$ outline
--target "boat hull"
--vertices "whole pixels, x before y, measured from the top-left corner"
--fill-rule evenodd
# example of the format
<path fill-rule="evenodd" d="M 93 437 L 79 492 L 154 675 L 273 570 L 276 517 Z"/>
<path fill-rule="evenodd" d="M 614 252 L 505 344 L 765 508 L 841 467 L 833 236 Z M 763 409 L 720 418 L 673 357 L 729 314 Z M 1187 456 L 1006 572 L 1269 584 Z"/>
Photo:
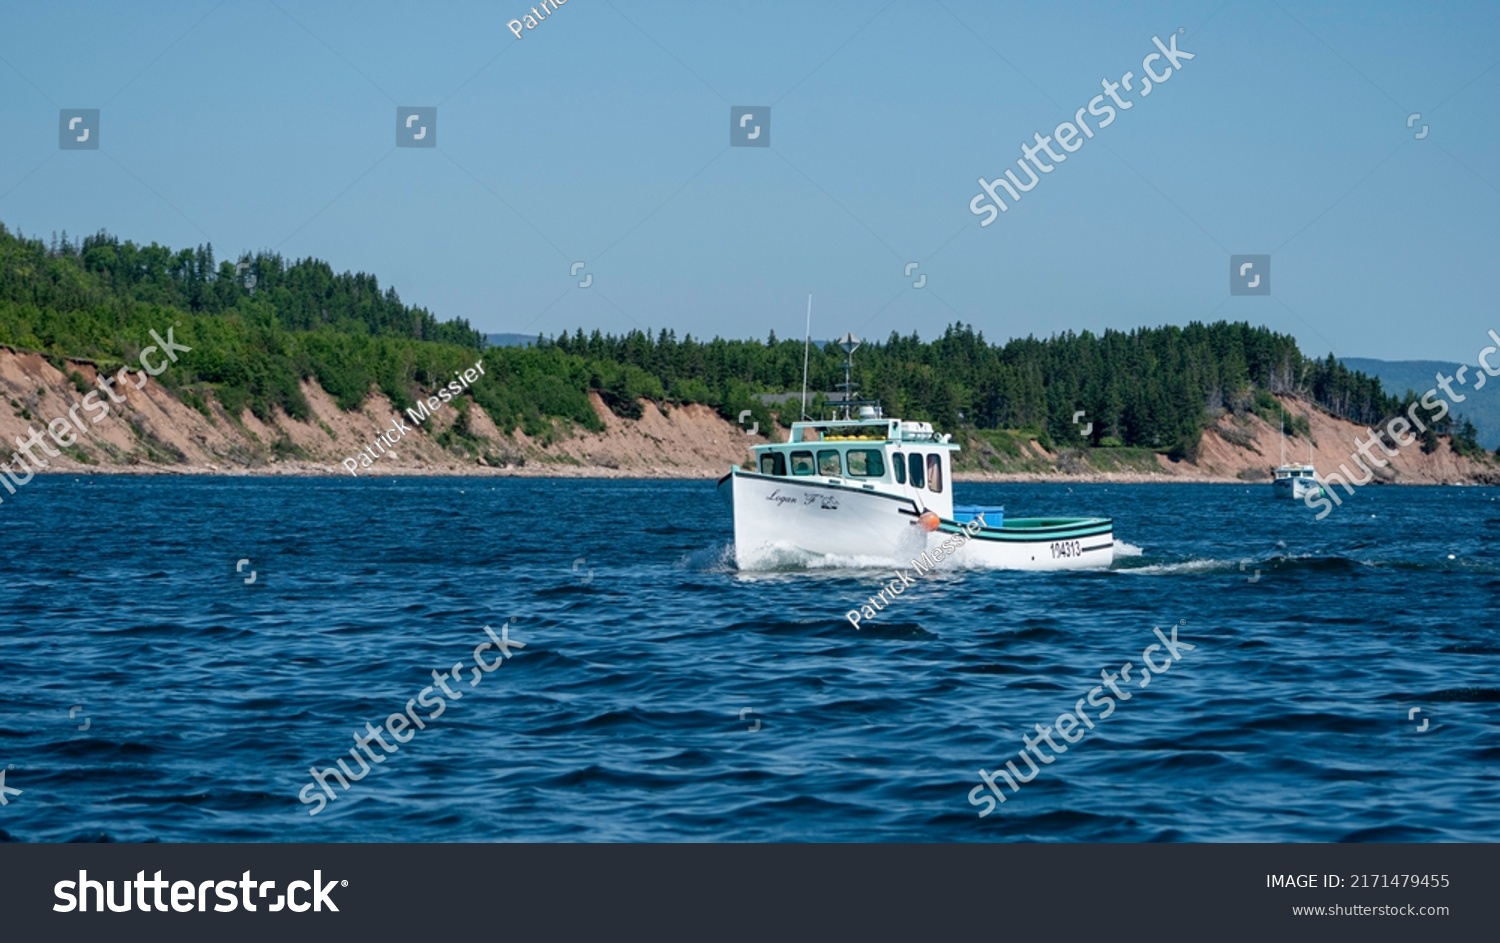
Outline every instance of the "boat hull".
<path fill-rule="evenodd" d="M 1297 500 L 1301 500 L 1310 495 L 1315 497 L 1322 494 L 1322 488 L 1316 481 L 1298 478 L 1283 478 L 1273 481 L 1273 493 L 1278 497 Z"/>
<path fill-rule="evenodd" d="M 918 521 L 924 510 L 914 499 L 869 488 L 771 476 L 735 469 L 719 481 L 719 490 L 733 509 L 737 565 L 742 569 L 772 569 L 808 562 L 805 557 L 845 559 L 852 565 L 907 565 L 925 551 L 932 552 L 955 535 L 970 533 L 958 522 L 943 517 L 931 532 Z M 1112 521 L 1100 518 L 1007 519 L 1002 527 L 982 526 L 939 566 L 1041 570 L 1066 570 L 1108 567 L 1113 561 Z"/>

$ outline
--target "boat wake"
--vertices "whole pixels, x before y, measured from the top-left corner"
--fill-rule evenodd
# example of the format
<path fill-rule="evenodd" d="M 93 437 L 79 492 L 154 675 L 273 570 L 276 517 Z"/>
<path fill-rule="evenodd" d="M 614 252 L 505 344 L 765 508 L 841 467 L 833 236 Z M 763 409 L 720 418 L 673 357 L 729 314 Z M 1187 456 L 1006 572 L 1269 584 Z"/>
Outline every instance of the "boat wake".
<path fill-rule="evenodd" d="M 1307 554 L 1280 554 L 1231 560 L 1210 558 L 1164 562 L 1144 562 L 1114 566 L 1115 571 L 1137 575 L 1161 575 L 1234 573 L 1241 574 L 1251 583 L 1273 574 L 1284 577 L 1300 573 L 1352 574 L 1385 568 L 1407 570 L 1477 573 L 1481 574 L 1500 573 L 1500 566 L 1481 561 L 1453 559 L 1399 560 L 1362 559 L 1341 555 Z"/>
<path fill-rule="evenodd" d="M 709 547 L 687 553 L 678 561 L 683 568 L 700 572 L 733 572 L 736 568 L 733 540 L 714 544 Z"/>
<path fill-rule="evenodd" d="M 727 541 L 685 554 L 679 562 L 683 568 L 700 572 L 717 573 L 772 574 L 852 570 L 888 570 L 898 564 L 895 559 L 877 555 L 837 555 L 815 554 L 790 545 L 774 544 L 759 549 L 746 561 L 737 561 L 734 542 Z"/>
<path fill-rule="evenodd" d="M 772 543 L 745 555 L 746 559 L 738 561 L 738 569 L 742 571 L 765 572 L 818 571 L 825 570 L 881 570 L 906 564 L 890 556 L 860 554 L 854 555 L 813 553 L 788 544 Z M 732 552 L 731 563 L 735 562 Z"/>
<path fill-rule="evenodd" d="M 701 552 L 689 555 L 688 565 L 696 569 L 731 570 L 746 574 L 757 573 L 812 573 L 874 571 L 909 570 L 913 567 L 912 559 L 921 553 L 922 545 L 919 540 L 899 555 L 861 554 L 828 554 L 814 553 L 789 544 L 774 542 L 761 547 L 737 562 L 733 543 L 714 549 L 715 563 L 711 566 L 699 564 L 709 553 Z M 965 571 L 994 572 L 1014 569 L 997 562 L 961 555 L 942 560 L 927 576 L 934 577 Z M 1145 552 L 1140 548 L 1129 544 L 1115 543 L 1116 557 L 1137 558 Z"/>
<path fill-rule="evenodd" d="M 1228 561 L 1212 559 L 1199 559 L 1164 563 L 1145 563 L 1138 565 L 1121 565 L 1117 563 L 1112 569 L 1117 572 L 1143 576 L 1154 575 L 1171 575 L 1193 573 L 1207 573 L 1227 571 L 1238 568 L 1239 561 Z"/>

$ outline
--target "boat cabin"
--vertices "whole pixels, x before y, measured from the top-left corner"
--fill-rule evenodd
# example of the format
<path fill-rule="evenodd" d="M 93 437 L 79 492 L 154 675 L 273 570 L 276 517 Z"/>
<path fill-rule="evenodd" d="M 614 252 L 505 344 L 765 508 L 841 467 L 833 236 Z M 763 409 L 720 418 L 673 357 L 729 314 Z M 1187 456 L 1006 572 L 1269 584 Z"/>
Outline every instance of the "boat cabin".
<path fill-rule="evenodd" d="M 793 422 L 789 442 L 753 446 L 756 462 L 754 470 L 764 476 L 797 479 L 907 497 L 948 519 L 953 515 L 951 456 L 960 447 L 950 442 L 951 435 L 935 435 L 930 423 L 883 418 L 878 408 L 865 407 L 858 419 Z"/>

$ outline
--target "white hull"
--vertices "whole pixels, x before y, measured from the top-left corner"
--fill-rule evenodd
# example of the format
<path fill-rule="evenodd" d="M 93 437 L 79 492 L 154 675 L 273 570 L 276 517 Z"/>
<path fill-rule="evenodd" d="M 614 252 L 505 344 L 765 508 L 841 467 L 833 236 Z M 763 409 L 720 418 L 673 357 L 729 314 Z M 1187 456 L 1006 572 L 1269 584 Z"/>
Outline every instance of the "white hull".
<path fill-rule="evenodd" d="M 929 532 L 918 523 L 918 516 L 927 509 L 907 494 L 893 494 L 869 488 L 762 475 L 735 469 L 718 483 L 733 509 L 737 565 L 742 569 L 766 569 L 807 562 L 796 555 L 846 559 L 855 564 L 906 566 L 924 551 L 932 551 L 960 532 L 960 524 L 944 518 L 937 530 Z M 1042 520 L 1008 520 L 1003 527 L 984 527 L 937 566 L 1045 570 L 1109 567 L 1113 559 L 1112 525 L 1104 519 Z"/>
<path fill-rule="evenodd" d="M 1276 496 L 1290 499 L 1301 500 L 1309 495 L 1316 496 L 1322 493 L 1322 489 L 1316 480 L 1301 478 L 1279 478 L 1273 481 L 1273 490 Z"/>

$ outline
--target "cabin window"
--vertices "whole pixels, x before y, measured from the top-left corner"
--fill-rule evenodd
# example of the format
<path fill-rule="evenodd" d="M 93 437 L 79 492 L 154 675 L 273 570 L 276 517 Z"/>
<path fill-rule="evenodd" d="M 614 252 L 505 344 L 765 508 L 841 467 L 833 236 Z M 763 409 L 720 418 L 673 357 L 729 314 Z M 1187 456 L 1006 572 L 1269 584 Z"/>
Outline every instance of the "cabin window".
<path fill-rule="evenodd" d="M 812 451 L 793 451 L 791 455 L 791 471 L 794 476 L 809 476 L 815 473 L 815 465 Z"/>
<path fill-rule="evenodd" d="M 764 475 L 781 476 L 786 476 L 786 463 L 784 454 L 780 452 L 773 452 L 760 455 L 760 473 Z"/>
<path fill-rule="evenodd" d="M 847 454 L 846 460 L 850 477 L 875 478 L 883 478 L 885 474 L 884 457 L 880 449 L 850 449 Z"/>
<path fill-rule="evenodd" d="M 818 455 L 818 466 L 819 474 L 831 477 L 842 477 L 840 458 L 838 450 L 819 450 Z"/>
<path fill-rule="evenodd" d="M 921 455 L 914 453 L 908 456 L 908 466 L 911 487 L 921 489 L 925 483 L 923 460 Z"/>
<path fill-rule="evenodd" d="M 934 453 L 927 456 L 927 487 L 931 492 L 939 493 L 943 492 L 942 469 L 941 458 L 939 454 Z"/>
<path fill-rule="evenodd" d="M 897 452 L 893 454 L 893 471 L 897 484 L 905 484 L 906 480 L 906 470 L 905 461 L 902 453 Z"/>

